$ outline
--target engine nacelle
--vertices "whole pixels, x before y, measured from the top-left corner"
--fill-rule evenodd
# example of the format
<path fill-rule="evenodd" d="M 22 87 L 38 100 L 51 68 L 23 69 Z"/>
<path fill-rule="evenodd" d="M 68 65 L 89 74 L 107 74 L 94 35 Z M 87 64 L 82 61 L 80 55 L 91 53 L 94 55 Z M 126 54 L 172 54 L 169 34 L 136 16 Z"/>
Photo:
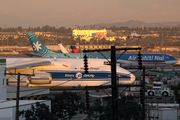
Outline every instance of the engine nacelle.
<path fill-rule="evenodd" d="M 12 76 L 7 79 L 7 84 L 10 86 L 17 86 L 18 77 L 16 76 Z M 20 87 L 28 87 L 29 83 L 28 77 L 26 76 L 20 76 Z"/>
<path fill-rule="evenodd" d="M 50 84 L 52 80 L 52 75 L 49 73 L 36 73 L 35 76 L 31 76 L 31 80 L 30 78 L 31 83 L 36 84 Z"/>

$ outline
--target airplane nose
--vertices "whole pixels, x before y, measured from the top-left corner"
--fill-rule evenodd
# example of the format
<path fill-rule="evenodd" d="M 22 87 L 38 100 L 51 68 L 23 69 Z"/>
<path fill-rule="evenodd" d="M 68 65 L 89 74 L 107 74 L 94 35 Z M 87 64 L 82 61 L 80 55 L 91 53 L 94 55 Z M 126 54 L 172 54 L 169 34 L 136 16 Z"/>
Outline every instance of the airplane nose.
<path fill-rule="evenodd" d="M 131 73 L 129 73 L 127 78 L 120 78 L 119 80 L 119 84 L 132 84 L 135 80 L 136 77 Z"/>
<path fill-rule="evenodd" d="M 130 72 L 120 67 L 116 67 L 117 71 L 117 72 L 120 76 L 119 80 L 119 84 L 132 84 L 133 82 L 134 80 L 135 82 L 135 76 Z"/>
<path fill-rule="evenodd" d="M 178 62 L 177 58 L 174 63 L 174 64 Z"/>
<path fill-rule="evenodd" d="M 131 73 L 130 76 L 130 84 L 132 84 L 135 80 L 136 77 Z"/>

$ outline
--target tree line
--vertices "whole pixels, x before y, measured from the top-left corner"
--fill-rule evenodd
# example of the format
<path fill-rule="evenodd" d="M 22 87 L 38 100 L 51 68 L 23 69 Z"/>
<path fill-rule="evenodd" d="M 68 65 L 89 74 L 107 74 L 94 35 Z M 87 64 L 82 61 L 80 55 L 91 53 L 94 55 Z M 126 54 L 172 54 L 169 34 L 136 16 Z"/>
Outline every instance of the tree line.
<path fill-rule="evenodd" d="M 173 28 L 167 27 L 139 27 L 133 28 L 125 27 L 119 27 L 113 26 L 108 28 L 104 27 L 101 28 L 103 29 L 112 30 L 115 34 L 112 35 L 121 36 L 127 36 L 131 33 L 133 32 L 137 33 L 141 35 L 150 34 L 159 34 L 159 36 L 148 36 L 141 38 L 127 38 L 126 40 L 116 37 L 115 41 L 111 41 L 104 39 L 106 38 L 97 39 L 93 38 L 89 41 L 83 40 L 78 39 L 80 38 L 75 39 L 72 35 L 72 28 L 60 27 L 56 27 L 47 25 L 45 26 L 40 27 L 36 27 L 22 28 L 23 27 L 19 26 L 16 28 L 0 28 L 0 32 L 16 32 L 14 33 L 21 32 L 50 32 L 56 36 L 62 36 L 60 37 L 52 37 L 38 36 L 38 37 L 44 44 L 51 43 L 55 45 L 55 44 L 62 43 L 66 45 L 70 45 L 68 44 L 75 45 L 77 44 L 82 45 L 108 45 L 129 46 L 152 46 L 150 47 L 159 46 L 180 46 L 180 27 L 171 27 Z M 11 36 L 6 39 L 1 41 L 0 40 L 0 45 L 11 45 L 24 46 L 28 46 L 30 45 L 26 36 L 19 36 L 19 38 L 15 39 Z M 87 28 L 83 27 L 84 28 L 77 28 L 80 29 L 91 29 Z M 96 29 L 97 28 L 90 28 L 92 29 Z"/>

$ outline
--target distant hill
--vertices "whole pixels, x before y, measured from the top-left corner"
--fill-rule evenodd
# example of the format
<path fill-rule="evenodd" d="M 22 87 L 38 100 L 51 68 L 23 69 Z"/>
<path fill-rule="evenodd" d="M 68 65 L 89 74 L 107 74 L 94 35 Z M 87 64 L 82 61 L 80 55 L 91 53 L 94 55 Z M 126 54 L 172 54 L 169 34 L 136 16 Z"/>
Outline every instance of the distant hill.
<path fill-rule="evenodd" d="M 98 27 L 102 26 L 100 27 L 111 27 L 113 26 L 120 27 L 124 26 L 122 27 L 143 27 L 141 26 L 148 27 L 177 27 L 178 24 L 180 28 L 180 22 L 171 22 L 157 23 L 148 23 L 141 21 L 135 20 L 131 20 L 126 22 L 121 22 L 107 23 L 98 23 L 98 24 L 84 25 L 87 27 L 93 26 Z"/>

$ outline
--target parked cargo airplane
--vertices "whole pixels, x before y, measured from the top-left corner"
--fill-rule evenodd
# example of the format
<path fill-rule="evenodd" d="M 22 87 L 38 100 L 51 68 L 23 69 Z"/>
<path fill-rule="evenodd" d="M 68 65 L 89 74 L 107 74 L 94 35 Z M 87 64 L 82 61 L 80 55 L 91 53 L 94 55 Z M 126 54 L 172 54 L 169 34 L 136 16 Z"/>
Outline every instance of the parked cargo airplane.
<path fill-rule="evenodd" d="M 44 57 L 54 57 L 58 58 L 62 57 L 77 58 L 83 58 L 84 54 L 85 53 L 66 53 L 68 54 L 62 53 L 56 53 L 49 50 L 33 33 L 26 33 L 28 38 L 35 53 L 33 54 L 35 55 L 39 55 L 39 54 L 43 56 Z M 143 53 L 142 56 L 142 65 L 148 67 L 161 67 L 165 66 L 172 65 L 178 62 L 178 60 L 173 57 L 174 56 L 163 54 L 159 54 Z M 138 57 L 136 53 L 125 53 L 127 54 L 123 54 L 117 61 L 117 65 L 119 65 L 122 67 L 138 67 Z M 88 58 L 93 58 L 104 59 L 104 58 L 101 54 L 97 53 L 87 53 Z M 111 57 L 111 54 L 109 53 L 103 53 L 104 56 L 108 59 L 112 58 Z M 116 54 L 116 58 L 117 58 L 122 54 L 118 53 Z"/>
<path fill-rule="evenodd" d="M 74 58 L 7 58 L 6 61 L 6 70 L 11 73 L 32 74 L 34 69 L 34 72 L 35 76 L 21 76 L 20 86 L 27 87 L 50 87 L 50 89 L 59 89 L 57 90 L 66 89 L 72 90 L 75 89 L 84 89 L 85 86 L 94 86 L 107 85 L 111 85 L 111 69 L 109 65 L 105 65 L 104 63 L 104 59 L 89 59 L 88 62 L 89 69 L 89 73 L 87 74 L 84 73 L 84 63 L 83 58 L 78 58 L 80 59 Z M 117 72 L 118 80 L 119 84 L 130 84 L 135 80 L 135 76 L 131 73 L 128 71 L 120 67 L 117 67 Z M 16 86 L 17 84 L 17 77 L 8 75 L 7 78 L 7 82 L 9 86 Z"/>

